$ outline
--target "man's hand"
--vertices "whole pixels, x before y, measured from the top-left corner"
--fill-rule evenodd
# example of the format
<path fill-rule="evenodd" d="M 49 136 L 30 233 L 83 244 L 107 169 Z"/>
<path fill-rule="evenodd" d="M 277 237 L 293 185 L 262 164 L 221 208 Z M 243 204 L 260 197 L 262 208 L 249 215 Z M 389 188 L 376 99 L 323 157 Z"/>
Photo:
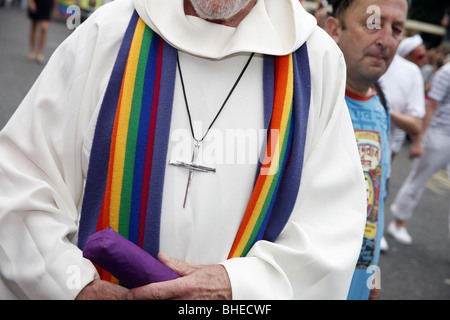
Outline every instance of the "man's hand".
<path fill-rule="evenodd" d="M 154 283 L 130 290 L 129 298 L 141 300 L 148 299 L 181 299 L 192 300 L 197 299 L 202 300 L 227 299 L 231 299 L 231 284 L 227 273 L 225 269 L 222 265 L 209 265 L 203 266 L 192 265 L 180 260 L 169 257 L 163 253 L 159 253 L 158 258 L 162 263 L 178 273 L 181 277 L 174 280 L 164 282 Z"/>
<path fill-rule="evenodd" d="M 127 288 L 106 281 L 100 280 L 94 280 L 91 282 L 82 289 L 76 298 L 76 300 L 119 300 L 128 299 L 128 295 L 129 291 Z"/>
<path fill-rule="evenodd" d="M 409 151 L 409 158 L 411 159 L 419 157 L 421 157 L 424 151 L 424 150 L 421 144 L 419 143 L 413 143 L 410 148 Z"/>

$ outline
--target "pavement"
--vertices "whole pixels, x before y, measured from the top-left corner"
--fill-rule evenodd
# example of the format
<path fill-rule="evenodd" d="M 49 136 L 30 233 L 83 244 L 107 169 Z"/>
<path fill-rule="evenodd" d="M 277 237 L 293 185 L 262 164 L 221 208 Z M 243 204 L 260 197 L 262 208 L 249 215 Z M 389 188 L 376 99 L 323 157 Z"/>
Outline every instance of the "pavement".
<path fill-rule="evenodd" d="M 380 255 L 380 300 L 450 300 L 450 251 L 449 228 L 449 205 L 450 183 L 443 169 L 430 180 L 412 219 L 408 224 L 408 229 L 413 239 L 413 244 L 408 246 L 396 243 L 392 238 L 386 236 L 390 249 Z M 27 60 L 29 50 L 28 41 L 29 22 L 24 7 L 14 8 L 7 3 L 5 7 L 0 7 L 0 129 L 4 126 L 45 66 Z M 389 212 L 389 205 L 409 172 L 412 163 L 407 154 L 406 145 L 393 163 L 389 194 L 387 198 L 386 211 L 386 227 L 392 218 Z M 50 27 L 45 55 L 48 59 L 56 48 L 72 31 L 67 28 L 65 21 L 53 21 Z"/>
<path fill-rule="evenodd" d="M 8 2 L 4 7 L 0 7 L 0 129 L 4 126 L 35 81 L 45 65 L 41 65 L 34 61 L 28 61 L 29 47 L 29 36 L 30 22 L 27 16 L 26 10 L 22 7 L 12 7 Z M 67 28 L 65 22 L 61 21 L 52 21 L 49 30 L 44 56 L 48 60 L 53 52 L 59 45 L 72 31 Z M 24 3 L 28 1 L 23 0 Z"/>

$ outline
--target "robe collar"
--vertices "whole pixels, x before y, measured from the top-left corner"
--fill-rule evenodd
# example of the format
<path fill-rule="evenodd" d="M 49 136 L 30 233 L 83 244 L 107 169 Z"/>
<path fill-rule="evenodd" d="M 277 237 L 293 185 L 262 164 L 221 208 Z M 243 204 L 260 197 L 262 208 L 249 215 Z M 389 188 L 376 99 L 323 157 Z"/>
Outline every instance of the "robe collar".
<path fill-rule="evenodd" d="M 179 50 L 201 57 L 217 59 L 239 52 L 253 52 L 277 56 L 288 54 L 296 50 L 309 38 L 316 26 L 316 19 L 305 10 L 298 0 L 281 1 L 277 0 L 259 0 L 255 6 L 244 20 L 235 28 L 208 22 L 202 19 L 184 14 L 183 0 L 133 0 L 133 4 L 140 17 L 148 26 L 162 37 L 169 44 Z"/>

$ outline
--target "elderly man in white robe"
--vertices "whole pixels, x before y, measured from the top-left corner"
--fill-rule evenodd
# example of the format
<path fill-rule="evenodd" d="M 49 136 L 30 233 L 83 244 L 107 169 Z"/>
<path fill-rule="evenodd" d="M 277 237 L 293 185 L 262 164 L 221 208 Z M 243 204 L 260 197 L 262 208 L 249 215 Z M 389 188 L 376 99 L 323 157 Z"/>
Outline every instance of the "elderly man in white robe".
<path fill-rule="evenodd" d="M 360 250 L 366 215 L 365 184 L 351 123 L 344 99 L 346 69 L 342 54 L 331 38 L 317 26 L 314 17 L 308 14 L 297 0 L 170 0 L 117 0 L 100 8 L 59 47 L 34 85 L 0 135 L 0 297 L 4 299 L 315 299 L 345 299 Z M 126 80 L 114 90 L 115 72 L 123 66 L 127 71 L 119 73 L 126 79 L 130 63 L 135 42 L 131 42 L 127 63 L 121 64 L 120 59 L 133 17 L 139 17 L 135 30 L 152 30 L 164 49 L 175 52 L 171 68 L 165 69 L 166 55 L 162 60 L 162 77 L 172 74 L 173 86 L 170 101 L 169 126 L 155 128 L 155 145 L 166 138 L 166 153 L 154 151 L 153 162 L 161 163 L 157 173 L 163 173 L 160 185 L 156 248 L 159 260 L 181 276 L 175 280 L 154 283 L 131 289 L 101 278 L 98 270 L 82 253 L 87 236 L 97 230 L 101 220 L 110 223 L 119 233 L 122 226 L 113 225 L 113 214 L 104 219 L 104 207 L 98 213 L 86 209 L 92 202 L 85 199 L 97 193 L 95 175 L 105 167 L 96 163 L 102 143 L 97 143 L 111 96 L 128 95 Z M 232 143 L 240 136 L 235 132 L 268 132 L 277 122 L 275 105 L 280 87 L 265 84 L 274 72 L 267 72 L 266 65 L 275 58 L 275 70 L 285 64 L 276 62 L 300 52 L 286 86 L 294 90 L 284 108 L 292 107 L 291 119 L 304 115 L 300 127 L 294 119 L 286 131 L 293 146 L 285 161 L 275 171 L 286 165 L 268 222 L 245 252 L 237 256 L 230 254 L 245 220 L 248 207 L 265 163 L 260 157 L 270 145 L 265 138 L 254 141 L 248 133 L 243 149 Z M 145 249 L 147 238 L 153 232 L 138 228 L 135 241 Z M 283 209 L 287 214 L 279 225 L 272 222 Z M 273 102 L 274 108 L 266 117 L 265 101 Z M 200 164 L 212 168 L 210 172 L 199 172 Z M 119 128 L 113 141 L 124 139 Z M 157 122 L 164 111 L 159 106 Z M 123 100 L 116 113 L 125 109 Z M 272 88 L 273 94 L 266 94 L 266 87 Z M 104 204 L 103 195 L 103 189 L 99 203 Z M 101 180 L 110 177 L 108 171 Z M 185 187 L 189 175 L 189 188 Z"/>

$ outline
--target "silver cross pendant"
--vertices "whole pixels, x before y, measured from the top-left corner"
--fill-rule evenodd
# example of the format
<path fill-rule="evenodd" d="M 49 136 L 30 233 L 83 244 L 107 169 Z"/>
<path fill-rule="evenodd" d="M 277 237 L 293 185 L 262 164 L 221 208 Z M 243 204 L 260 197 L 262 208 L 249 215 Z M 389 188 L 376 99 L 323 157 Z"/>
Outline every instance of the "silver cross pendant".
<path fill-rule="evenodd" d="M 188 180 L 187 183 L 184 200 L 183 204 L 183 208 L 185 208 L 188 193 L 189 193 L 190 186 L 194 172 L 216 172 L 215 168 L 208 167 L 197 164 L 197 160 L 198 154 L 200 147 L 201 141 L 196 140 L 195 143 L 192 158 L 191 163 L 188 163 L 180 161 L 174 161 L 170 160 L 169 165 L 180 167 L 189 170 Z"/>

